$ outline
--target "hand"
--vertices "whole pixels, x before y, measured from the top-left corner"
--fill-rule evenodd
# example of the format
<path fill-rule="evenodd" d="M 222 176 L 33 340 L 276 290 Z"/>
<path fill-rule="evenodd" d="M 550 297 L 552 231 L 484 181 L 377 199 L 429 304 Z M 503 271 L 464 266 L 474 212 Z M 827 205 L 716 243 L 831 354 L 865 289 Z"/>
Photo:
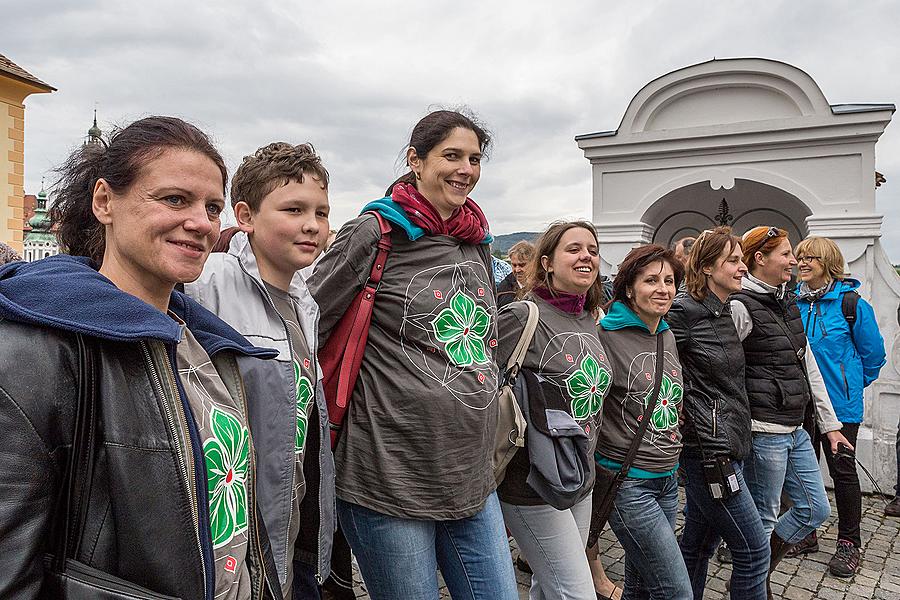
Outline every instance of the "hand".
<path fill-rule="evenodd" d="M 834 431 L 824 434 L 829 441 L 831 446 L 832 455 L 836 455 L 840 449 L 840 445 L 844 445 L 851 451 L 855 450 L 853 446 L 839 430 Z"/>

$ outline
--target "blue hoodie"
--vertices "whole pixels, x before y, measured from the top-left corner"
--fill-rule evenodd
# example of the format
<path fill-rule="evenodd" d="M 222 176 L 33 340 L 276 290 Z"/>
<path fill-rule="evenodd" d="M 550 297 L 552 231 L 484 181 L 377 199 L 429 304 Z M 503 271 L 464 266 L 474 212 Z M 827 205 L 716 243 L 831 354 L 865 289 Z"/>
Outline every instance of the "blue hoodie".
<path fill-rule="evenodd" d="M 801 296 L 801 285 L 797 288 L 799 308 L 809 342 L 826 385 L 827 391 L 837 417 L 843 423 L 861 423 L 864 415 L 863 398 L 863 389 L 877 379 L 881 368 L 885 363 L 885 353 L 884 344 L 871 305 L 862 298 L 858 301 L 852 339 L 849 327 L 841 308 L 843 294 L 857 289 L 860 285 L 859 280 L 848 278 L 841 281 L 836 281 L 822 297 L 811 302 Z"/>
<path fill-rule="evenodd" d="M 88 258 L 59 255 L 31 263 L 15 262 L 0 267 L 0 318 L 116 341 L 133 342 L 148 339 L 158 340 L 168 345 L 176 344 L 181 338 L 181 326 L 172 318 L 134 296 L 121 291 L 108 279 L 99 273 Z M 272 358 L 278 353 L 273 350 L 255 347 L 218 317 L 184 294 L 174 291 L 170 300 L 170 310 L 181 318 L 210 356 L 225 350 L 259 358 Z"/>

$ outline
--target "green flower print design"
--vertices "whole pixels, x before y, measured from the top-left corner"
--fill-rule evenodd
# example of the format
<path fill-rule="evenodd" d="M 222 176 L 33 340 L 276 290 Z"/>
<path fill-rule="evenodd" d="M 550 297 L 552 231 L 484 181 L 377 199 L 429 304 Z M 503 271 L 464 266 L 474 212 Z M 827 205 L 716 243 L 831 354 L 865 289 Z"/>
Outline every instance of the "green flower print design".
<path fill-rule="evenodd" d="M 671 380 L 668 375 L 664 374 L 662 378 L 658 402 L 651 416 L 651 423 L 654 429 L 659 432 L 665 431 L 670 429 L 678 424 L 678 406 L 681 402 L 683 394 L 683 390 L 681 385 Z"/>
<path fill-rule="evenodd" d="M 485 364 L 489 362 L 484 340 L 489 331 L 490 318 L 486 309 L 476 304 L 473 299 L 460 290 L 456 292 L 450 301 L 449 306 L 441 311 L 431 323 L 436 339 L 445 344 L 445 349 L 452 362 L 461 367 L 473 364 Z"/>
<path fill-rule="evenodd" d="M 299 454 L 304 450 L 308 424 L 308 408 L 313 398 L 313 388 L 310 380 L 306 377 L 301 375 L 300 367 L 297 361 L 293 361 L 294 373 L 296 383 L 296 400 L 297 416 L 295 446 L 295 453 Z"/>
<path fill-rule="evenodd" d="M 582 360 L 579 368 L 566 379 L 566 388 L 571 399 L 571 409 L 573 417 L 577 420 L 582 420 L 599 412 L 602 406 L 603 397 L 611 383 L 609 372 L 596 361 L 593 356 L 588 354 Z"/>
<path fill-rule="evenodd" d="M 250 459 L 250 445 L 248 429 L 234 416 L 213 407 L 210 416 L 211 428 L 214 434 L 204 442 L 203 449 L 207 471 L 210 523 L 213 548 L 218 548 L 230 542 L 234 536 L 245 531 L 248 526 L 247 499 Z"/>

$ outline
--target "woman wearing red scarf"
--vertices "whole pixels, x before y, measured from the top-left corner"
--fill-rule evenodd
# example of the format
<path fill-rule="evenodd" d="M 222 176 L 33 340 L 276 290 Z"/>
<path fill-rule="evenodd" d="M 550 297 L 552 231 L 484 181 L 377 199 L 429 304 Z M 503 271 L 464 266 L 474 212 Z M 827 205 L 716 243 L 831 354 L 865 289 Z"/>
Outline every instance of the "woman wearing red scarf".
<path fill-rule="evenodd" d="M 497 343 L 495 294 L 489 248 L 492 237 L 481 209 L 467 196 L 479 180 L 482 156 L 491 141 L 487 132 L 469 117 L 454 111 L 433 111 L 414 127 L 406 154 L 410 171 L 389 188 L 387 196 L 366 206 L 361 216 L 344 225 L 308 283 L 320 307 L 319 339 L 323 344 L 356 294 L 363 288 L 376 256 L 380 230 L 372 211 L 377 211 L 392 224 L 392 245 L 376 300 L 364 356 L 343 429 L 335 451 L 337 506 L 341 527 L 355 555 L 372 599 L 432 599 L 438 597 L 437 568 L 441 571 L 453 598 L 513 600 L 518 597 L 491 464 L 497 409 L 498 370 L 495 359 Z"/>

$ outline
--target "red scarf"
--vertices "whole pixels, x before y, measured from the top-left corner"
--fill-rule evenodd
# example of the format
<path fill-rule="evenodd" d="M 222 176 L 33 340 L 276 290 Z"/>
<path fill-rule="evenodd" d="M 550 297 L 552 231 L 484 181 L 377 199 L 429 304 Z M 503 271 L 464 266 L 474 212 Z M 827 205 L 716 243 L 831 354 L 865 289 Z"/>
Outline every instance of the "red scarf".
<path fill-rule="evenodd" d="M 455 210 L 447 220 L 443 220 L 441 216 L 428 199 L 423 196 L 413 185 L 405 183 L 398 183 L 392 188 L 391 196 L 392 200 L 402 207 L 412 223 L 432 235 L 448 235 L 470 244 L 483 244 L 489 236 L 489 225 L 482 211 L 473 200 L 467 198 L 463 206 Z"/>
<path fill-rule="evenodd" d="M 584 309 L 586 301 L 586 294 L 573 294 L 554 290 L 550 290 L 545 287 L 537 287 L 532 290 L 532 293 L 560 310 L 577 316 L 581 314 Z"/>

